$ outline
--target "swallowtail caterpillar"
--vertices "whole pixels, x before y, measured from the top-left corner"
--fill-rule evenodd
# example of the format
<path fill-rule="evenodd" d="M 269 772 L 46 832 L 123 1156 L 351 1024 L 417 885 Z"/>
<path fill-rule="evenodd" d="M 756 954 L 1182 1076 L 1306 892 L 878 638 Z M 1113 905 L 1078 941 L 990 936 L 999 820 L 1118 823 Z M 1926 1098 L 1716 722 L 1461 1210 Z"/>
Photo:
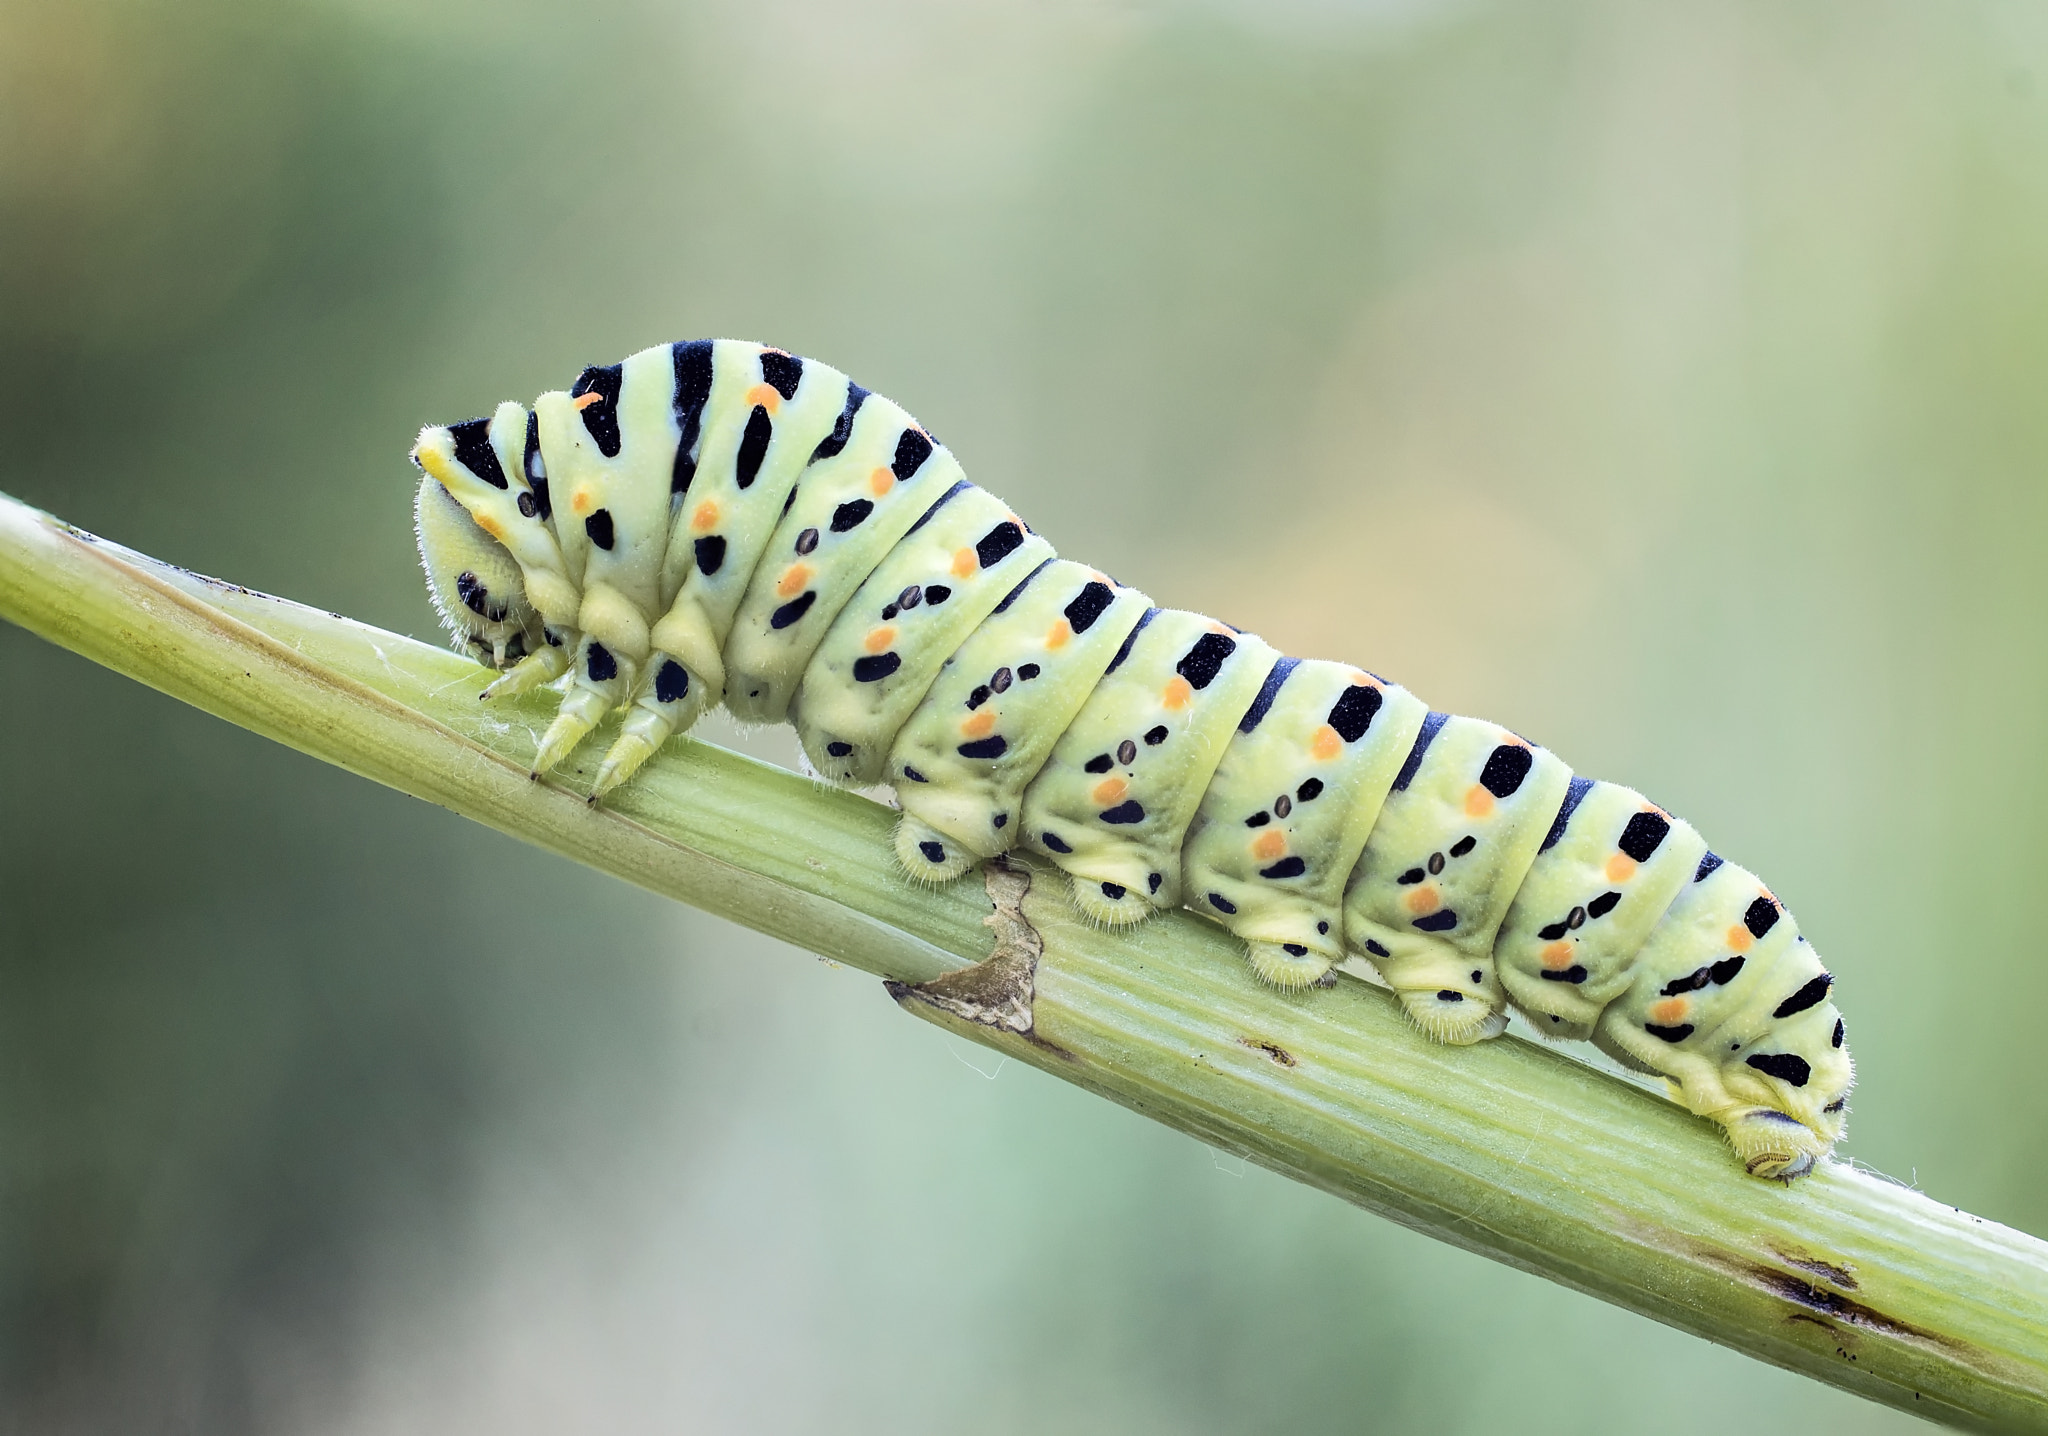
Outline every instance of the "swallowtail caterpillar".
<path fill-rule="evenodd" d="M 1853 1070 L 1827 972 L 1785 908 L 1753 874 L 1714 855 L 1693 828 L 1626 787 L 1576 776 L 1554 754 L 1486 721 L 1437 713 L 1398 685 L 1341 663 L 1283 657 L 1257 637 L 1195 613 L 1170 610 L 1055 550 L 995 497 L 967 482 L 954 456 L 901 408 L 824 365 L 751 343 L 723 340 L 667 344 L 583 373 L 570 389 L 418 436 L 417 534 L 429 588 L 457 644 L 497 670 L 486 700 L 566 678 L 564 698 L 533 763 L 536 777 L 558 765 L 612 709 L 624 722 L 596 774 L 593 803 L 719 702 L 744 721 L 793 723 L 810 764 L 837 784 L 893 784 L 902 810 L 895 851 L 912 878 L 941 883 L 1018 844 L 1063 868 L 1082 912 L 1113 926 L 1186 904 L 1234 932 L 1259 976 L 1285 989 L 1313 985 L 1351 954 L 1371 962 L 1426 1034 L 1459 1045 L 1497 1036 L 1514 1006 L 1544 1034 L 1590 1040 L 1630 1068 L 1665 1077 L 1676 1100 L 1721 1124 L 1750 1173 L 1801 1176 L 1840 1139 Z"/>

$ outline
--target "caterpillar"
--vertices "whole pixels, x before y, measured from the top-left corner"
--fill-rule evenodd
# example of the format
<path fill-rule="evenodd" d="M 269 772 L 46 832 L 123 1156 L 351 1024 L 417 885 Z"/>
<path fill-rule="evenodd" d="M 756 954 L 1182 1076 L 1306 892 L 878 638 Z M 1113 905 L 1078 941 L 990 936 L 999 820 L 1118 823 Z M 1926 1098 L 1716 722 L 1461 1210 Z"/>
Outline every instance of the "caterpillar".
<path fill-rule="evenodd" d="M 893 785 L 901 810 L 894 849 L 911 878 L 942 883 L 1015 846 L 1034 851 L 1067 873 L 1077 908 L 1104 925 L 1124 925 L 1185 905 L 1231 930 L 1258 976 L 1282 989 L 1327 984 L 1334 964 L 1362 956 L 1430 1038 L 1462 1045 L 1497 1036 L 1517 1009 L 1544 1035 L 1590 1041 L 1720 1127 L 1750 1174 L 1788 1180 L 1805 1173 L 1841 1139 L 1853 1069 L 1828 971 L 1770 888 L 1713 852 L 1691 826 L 1627 787 L 1577 776 L 1551 752 L 1489 721 L 1437 712 L 1395 683 L 1343 663 L 1283 656 L 1256 636 L 1193 612 L 1169 610 L 1088 565 L 1064 559 L 1000 500 L 969 483 L 953 454 L 904 410 L 825 365 L 753 343 L 719 340 L 666 344 L 582 373 L 570 389 L 418 435 L 416 529 L 428 589 L 456 644 L 496 671 L 485 700 L 567 680 L 532 766 L 536 779 L 555 767 L 614 709 L 624 714 L 589 795 L 594 804 L 712 706 L 754 723 L 790 722 L 814 771 L 839 785 Z"/>

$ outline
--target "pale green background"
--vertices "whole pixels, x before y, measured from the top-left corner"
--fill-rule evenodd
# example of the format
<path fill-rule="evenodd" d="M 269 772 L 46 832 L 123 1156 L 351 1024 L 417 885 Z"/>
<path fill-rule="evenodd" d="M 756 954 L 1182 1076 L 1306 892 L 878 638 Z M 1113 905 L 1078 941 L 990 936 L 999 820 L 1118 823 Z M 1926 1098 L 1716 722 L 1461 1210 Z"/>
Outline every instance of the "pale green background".
<path fill-rule="evenodd" d="M 1207 608 L 1291 650 L 1359 661 L 1657 796 L 1775 884 L 1834 968 L 1862 1073 L 1848 1155 L 1985 1216 L 2048 1232 L 2048 1089 L 2041 1080 L 2048 456 L 2048 14 L 2035 4 L 1018 3 L 746 4 L 6 0 L 0 12 L 0 487 L 162 557 L 428 637 L 408 526 L 410 435 L 671 337 L 736 334 L 820 356 L 908 406 L 1057 544 L 1174 604 Z M 1399 1229 L 1010 1065 L 900 1016 L 873 982 L 598 877 L 258 740 L 0 627 L 0 1428 L 41 1432 L 1866 1430 L 1906 1420 Z"/>

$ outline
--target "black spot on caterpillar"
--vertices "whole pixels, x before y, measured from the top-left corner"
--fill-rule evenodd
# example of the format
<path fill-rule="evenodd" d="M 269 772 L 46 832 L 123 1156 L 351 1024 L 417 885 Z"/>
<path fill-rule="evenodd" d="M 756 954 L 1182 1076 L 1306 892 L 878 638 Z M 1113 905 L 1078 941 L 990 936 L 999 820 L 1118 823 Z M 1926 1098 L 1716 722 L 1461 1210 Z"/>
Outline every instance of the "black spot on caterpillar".
<path fill-rule="evenodd" d="M 497 489 L 504 490 L 508 485 L 497 455 L 488 438 L 489 419 L 474 419 L 451 426 L 455 457 L 480 478 Z"/>
<path fill-rule="evenodd" d="M 802 375 L 803 361 L 799 358 L 777 350 L 763 350 L 760 360 L 763 379 L 786 401 L 794 398 Z"/>
<path fill-rule="evenodd" d="M 676 343 L 581 373 L 568 391 L 420 435 L 421 549 L 430 587 L 461 649 L 507 666 L 489 696 L 564 677 L 580 691 L 543 737 L 536 772 L 559 766 L 608 707 L 631 708 L 639 747 L 613 746 L 592 797 L 629 780 L 648 749 L 722 701 L 748 721 L 792 720 L 814 766 L 841 782 L 895 781 L 903 812 L 896 847 L 906 869 L 937 881 L 1020 843 L 1067 871 L 1075 902 L 1100 922 L 1123 925 L 1188 901 L 1238 934 L 1259 977 L 1311 990 L 1347 955 L 1372 961 L 1414 1021 L 1433 1037 L 1462 1044 L 1495 1035 L 1511 1007 L 1683 1084 L 1706 1066 L 1739 1104 L 1721 1119 L 1744 1165 L 1764 1176 L 1804 1172 L 1839 1139 L 1852 1072 L 1832 988 L 1786 910 L 1756 878 L 1712 853 L 1691 827 L 1629 789 L 1572 774 L 1555 755 L 1493 724 L 1434 711 L 1398 685 L 1343 664 L 1282 656 L 1252 633 L 1173 609 L 1067 558 L 968 478 L 926 427 L 822 363 L 723 339 Z M 605 551 L 606 602 L 584 605 L 580 570 L 561 557 L 564 536 Z M 669 531 L 649 535 L 638 518 L 667 504 Z"/>
<path fill-rule="evenodd" d="M 656 676 L 655 695 L 657 701 L 663 703 L 679 702 L 687 696 L 690 687 L 687 669 L 670 658 L 661 664 Z"/>
<path fill-rule="evenodd" d="M 585 429 L 602 454 L 608 458 L 616 458 L 620 452 L 622 441 L 617 409 L 622 383 L 623 364 L 605 368 L 587 367 L 570 390 L 571 400 L 583 400 L 577 404 Z"/>
<path fill-rule="evenodd" d="M 1327 720 L 1330 725 L 1345 742 L 1355 742 L 1363 737 L 1383 701 L 1379 688 L 1365 684 L 1355 684 L 1347 689 L 1330 711 Z"/>
<path fill-rule="evenodd" d="M 1213 682 L 1223 663 L 1237 648 L 1236 641 L 1223 634 L 1209 633 L 1203 635 L 1176 665 L 1175 671 L 1185 678 L 1194 689 L 1201 690 Z"/>
<path fill-rule="evenodd" d="M 742 435 L 735 462 L 735 481 L 740 490 L 746 490 L 754 483 L 773 436 L 773 423 L 765 407 L 755 406 L 751 412 Z"/>
<path fill-rule="evenodd" d="M 1077 634 L 1085 633 L 1111 604 L 1115 594 L 1107 584 L 1092 581 L 1085 585 L 1078 596 L 1065 606 L 1063 612 L 1072 631 Z"/>
<path fill-rule="evenodd" d="M 695 458 L 703 411 L 709 399 L 713 377 L 713 346 L 706 340 L 673 345 L 671 359 L 673 379 L 671 410 L 679 429 L 679 438 L 671 466 L 671 494 L 682 494 L 688 491 L 695 474 Z M 529 429 L 535 435 L 534 442 L 537 448 L 537 429 Z"/>

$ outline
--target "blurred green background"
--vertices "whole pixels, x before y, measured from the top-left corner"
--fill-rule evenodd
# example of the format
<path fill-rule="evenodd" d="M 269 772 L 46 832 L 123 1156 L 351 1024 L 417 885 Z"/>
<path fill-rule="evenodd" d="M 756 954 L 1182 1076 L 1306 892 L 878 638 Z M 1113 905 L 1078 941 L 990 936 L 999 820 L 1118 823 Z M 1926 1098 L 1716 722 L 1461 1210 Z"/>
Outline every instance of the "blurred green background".
<path fill-rule="evenodd" d="M 2022 1013 L 2041 1010 L 2048 572 L 2048 13 L 2031 4 L 1645 4 L 1294 0 L 650 4 L 3 0 L 0 29 L 0 487 L 147 552 L 420 636 L 435 634 L 409 535 L 411 435 L 669 338 L 734 334 L 819 356 L 907 405 L 1064 550 L 1297 651 L 1364 662 L 1447 708 L 1490 716 L 1674 807 L 1784 895 L 1835 970 L 1862 1072 L 1847 1154 L 1981 1215 L 2048 1233 L 2048 1093 Z M 1900 1418 L 1346 1208 L 902 1018 L 873 982 L 575 868 L 246 735 L 0 626 L 0 1429 L 38 1432 L 1423 1431 L 1905 1427 Z"/>

